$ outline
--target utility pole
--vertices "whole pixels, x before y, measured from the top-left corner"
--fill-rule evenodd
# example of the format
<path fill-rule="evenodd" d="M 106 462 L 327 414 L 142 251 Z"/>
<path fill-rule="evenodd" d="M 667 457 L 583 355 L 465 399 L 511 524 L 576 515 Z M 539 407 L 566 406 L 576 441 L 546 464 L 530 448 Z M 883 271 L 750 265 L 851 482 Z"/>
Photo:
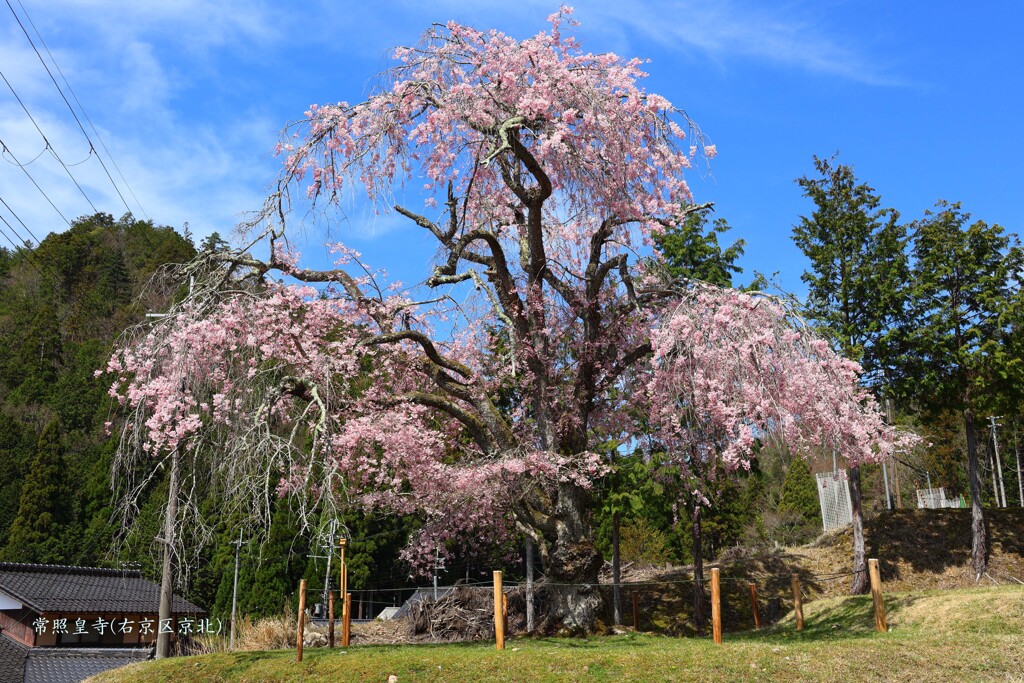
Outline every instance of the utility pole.
<path fill-rule="evenodd" d="M 238 540 L 232 542 L 236 547 L 234 573 L 230 633 L 229 649 L 233 651 L 234 647 L 236 630 L 237 597 L 240 554 L 240 550 L 242 543 L 242 533 L 240 529 Z"/>
<path fill-rule="evenodd" d="M 327 564 L 326 569 L 323 599 L 325 606 L 329 599 L 331 569 L 333 550 L 337 533 L 337 525 L 338 523 L 336 519 L 331 519 L 329 525 L 329 530 L 328 537 L 322 540 L 320 548 L 326 551 Z"/>
<path fill-rule="evenodd" d="M 439 571 L 443 571 L 445 569 L 444 564 L 439 555 L 439 545 L 435 544 L 435 561 L 433 573 L 433 596 L 435 603 L 438 598 L 438 575 Z"/>
<path fill-rule="evenodd" d="M 882 467 L 884 484 L 885 488 L 886 507 L 889 511 L 893 510 L 893 501 L 890 491 L 888 474 L 886 461 L 888 460 L 888 456 L 882 460 Z M 890 427 L 892 425 L 891 404 L 887 398 L 886 403 L 887 423 Z"/>
<path fill-rule="evenodd" d="M 533 581 L 534 583 L 533 566 L 533 543 L 531 538 L 527 536 L 525 541 L 526 545 L 526 608 L 527 632 L 532 633 L 534 626 Z"/>
<path fill-rule="evenodd" d="M 327 559 L 326 567 L 324 588 L 321 599 L 321 609 L 327 609 L 330 601 L 330 588 L 331 568 L 334 544 L 337 537 L 338 520 L 333 518 L 328 522 L 326 530 L 322 525 L 317 535 L 317 540 L 316 544 L 320 551 L 324 552 L 324 555 L 310 555 L 309 557 L 313 559 Z M 341 599 L 344 600 L 344 594 Z"/>
<path fill-rule="evenodd" d="M 996 469 L 993 474 L 998 477 L 999 489 L 999 494 L 1001 494 L 1001 507 L 1006 508 L 1007 504 L 1001 464 L 998 448 L 997 429 L 1002 424 L 997 424 L 996 420 L 1001 418 L 1001 416 L 989 416 L 993 445 L 993 451 Z M 997 495 L 997 505 L 1000 500 L 999 495 Z"/>
<path fill-rule="evenodd" d="M 1024 479 L 1022 479 L 1022 475 L 1020 453 L 1017 430 L 1017 425 L 1015 422 L 1014 429 L 1014 442 L 1017 472 L 1018 476 L 1019 500 L 1022 507 L 1024 507 Z"/>

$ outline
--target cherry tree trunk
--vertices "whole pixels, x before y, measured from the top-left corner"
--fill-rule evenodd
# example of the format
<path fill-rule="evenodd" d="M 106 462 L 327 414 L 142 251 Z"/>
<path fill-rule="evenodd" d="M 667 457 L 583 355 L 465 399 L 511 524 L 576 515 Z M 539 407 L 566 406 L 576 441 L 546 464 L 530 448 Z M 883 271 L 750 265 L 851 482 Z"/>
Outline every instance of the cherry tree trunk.
<path fill-rule="evenodd" d="M 968 408 L 964 414 L 968 454 L 969 486 L 971 496 L 972 514 L 972 564 L 978 582 L 987 570 L 988 554 L 988 544 L 982 502 L 982 491 L 975 419 L 972 410 Z"/>
<path fill-rule="evenodd" d="M 550 621 L 571 633 L 585 634 L 593 631 L 605 603 L 597 586 L 598 575 L 604 560 L 594 544 L 589 515 L 589 493 L 577 485 L 563 482 L 558 484 L 551 518 L 553 522 L 545 531 L 544 536 L 548 547 L 545 556 L 545 566 L 548 589 L 552 599 Z"/>
<path fill-rule="evenodd" d="M 692 530 L 694 561 L 693 569 L 694 577 L 694 606 L 693 615 L 694 623 L 698 633 L 703 633 L 705 625 L 704 602 L 703 559 L 702 536 L 701 509 L 700 503 L 695 501 L 692 519 Z"/>
<path fill-rule="evenodd" d="M 164 521 L 162 571 L 158 612 L 159 625 L 169 622 L 173 615 L 173 563 L 179 491 L 180 446 L 173 450 L 171 457 L 169 489 Z M 165 658 L 170 656 L 170 633 L 160 628 L 158 632 L 155 653 L 155 658 Z"/>
<path fill-rule="evenodd" d="M 851 593 L 855 595 L 868 593 L 869 585 L 867 571 L 863 517 L 860 466 L 852 466 L 849 472 L 849 480 L 853 533 L 853 546 L 854 556 L 853 560 L 854 574 Z"/>

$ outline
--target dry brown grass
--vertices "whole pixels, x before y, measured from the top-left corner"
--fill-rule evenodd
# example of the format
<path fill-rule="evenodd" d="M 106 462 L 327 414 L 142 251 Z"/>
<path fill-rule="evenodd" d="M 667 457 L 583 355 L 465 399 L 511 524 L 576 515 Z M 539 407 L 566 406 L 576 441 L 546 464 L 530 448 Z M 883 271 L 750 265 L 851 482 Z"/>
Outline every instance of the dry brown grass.
<path fill-rule="evenodd" d="M 247 618 L 240 621 L 236 643 L 236 649 L 243 651 L 268 650 L 294 648 L 296 644 L 297 625 L 294 616 L 288 615 L 265 617 L 252 622 Z"/>

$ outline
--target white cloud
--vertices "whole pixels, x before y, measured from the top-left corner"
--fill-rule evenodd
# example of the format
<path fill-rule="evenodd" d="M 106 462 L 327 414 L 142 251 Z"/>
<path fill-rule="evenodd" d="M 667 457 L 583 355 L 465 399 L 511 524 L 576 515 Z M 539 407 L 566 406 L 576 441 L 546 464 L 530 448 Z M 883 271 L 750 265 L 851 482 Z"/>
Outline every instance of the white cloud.
<path fill-rule="evenodd" d="M 243 211 L 260 206 L 266 182 L 272 178 L 275 166 L 266 153 L 275 140 L 269 132 L 280 127 L 253 110 L 236 109 L 233 118 L 204 118 L 207 51 L 231 43 L 276 40 L 268 12 L 242 3 L 175 2 L 171 3 L 56 0 L 40 8 L 25 2 L 33 21 L 99 130 L 98 135 L 79 113 L 89 138 L 107 165 L 106 172 L 95 157 L 69 169 L 98 210 L 118 215 L 128 210 L 107 176 L 108 170 L 134 214 L 179 228 L 187 221 L 198 239 L 215 230 L 227 236 Z M 68 165 L 89 156 L 89 144 L 10 12 L 0 13 L 0 67 L 43 130 L 52 147 Z M 24 172 L 12 163 L 0 164 L 0 194 L 39 238 L 65 225 Z M 93 211 L 67 173 L 47 151 L 26 169 L 68 220 Z M 47 145 L 5 85 L 0 82 L 0 136 L 22 164 L 37 156 Z M 5 210 L 1 213 L 26 236 L 25 232 Z M 104 143 L 118 166 L 105 154 Z M 44 47 L 33 32 L 37 47 Z M 132 192 L 144 208 L 141 212 Z"/>
<path fill-rule="evenodd" d="M 22 0 L 100 132 L 97 137 L 83 120 L 99 152 L 101 136 L 148 214 L 158 222 L 180 227 L 186 220 L 199 238 L 215 230 L 226 236 L 243 212 L 258 208 L 278 166 L 268 153 L 284 120 L 299 114 L 309 102 L 297 102 L 289 109 L 267 101 L 292 73 L 312 79 L 344 69 L 349 60 L 385 64 L 384 55 L 391 46 L 411 43 L 431 22 L 454 19 L 524 37 L 544 28 L 544 17 L 556 8 L 557 0 L 490 1 L 443 0 L 430 4 L 401 0 L 386 7 L 327 1 L 305 5 L 237 0 L 49 0 L 45 3 Z M 815 6 L 784 5 L 768 10 L 759 4 L 730 0 L 713 3 L 688 0 L 593 1 L 575 3 L 587 45 L 610 44 L 623 54 L 644 56 L 653 42 L 660 49 L 706 58 L 727 65 L 737 60 L 749 60 L 870 83 L 892 82 L 869 58 L 867 50 L 827 22 Z M 0 67 L 45 131 L 54 149 L 69 163 L 86 158 L 90 147 L 9 11 L 0 12 Z M 34 229 L 43 232 L 60 228 L 60 219 L 17 167 L 0 162 L 0 193 Z M 0 82 L 0 136 L 24 163 L 44 149 L 44 142 Z M 92 211 L 61 167 L 46 154 L 28 169 L 69 219 Z M 71 169 L 98 208 L 118 216 L 125 208 L 96 158 Z M 351 209 L 349 223 L 359 240 L 399 235 L 400 222 L 393 216 L 379 216 Z M 107 166 L 134 210 L 134 201 L 110 162 Z M 354 99 L 359 94 L 339 92 L 329 97 Z M 343 238 L 350 228 L 336 225 L 336 233 Z"/>
<path fill-rule="evenodd" d="M 851 35 L 844 35 L 842 26 L 830 25 L 828 3 L 767 3 L 743 0 L 580 0 L 566 3 L 575 7 L 575 18 L 581 22 L 583 32 L 592 35 L 602 35 L 629 56 L 645 56 L 644 42 L 652 41 L 665 50 L 704 55 L 720 64 L 742 59 L 834 76 L 865 83 L 891 85 L 900 81 L 870 57 L 871 46 L 862 44 Z M 425 11 L 420 4 L 410 0 L 402 3 L 406 11 L 418 15 L 435 13 L 428 21 L 453 19 L 474 24 L 478 27 L 496 26 L 509 33 L 522 36 L 533 34 L 544 28 L 543 19 L 560 4 L 547 0 L 525 0 L 512 4 L 497 0 L 437 0 Z"/>

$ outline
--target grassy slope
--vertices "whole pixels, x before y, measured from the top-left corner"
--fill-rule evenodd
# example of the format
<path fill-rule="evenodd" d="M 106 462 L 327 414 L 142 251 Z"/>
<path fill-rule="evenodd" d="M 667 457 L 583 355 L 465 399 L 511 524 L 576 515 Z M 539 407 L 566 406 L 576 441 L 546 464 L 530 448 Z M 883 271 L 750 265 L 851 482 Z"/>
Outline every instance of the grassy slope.
<path fill-rule="evenodd" d="M 385 681 L 393 673 L 400 683 L 411 681 L 732 681 L 749 680 L 894 681 L 949 680 L 1024 680 L 1024 588 L 1003 586 L 939 592 L 929 591 L 887 596 L 890 633 L 874 633 L 869 596 L 820 599 L 805 606 L 807 630 L 797 634 L 789 617 L 766 631 L 729 634 L 721 647 L 706 639 L 678 639 L 634 634 L 585 640 L 512 640 L 505 652 L 496 652 L 491 644 L 395 646 L 366 646 L 345 651 L 307 650 L 302 664 L 294 663 L 294 651 L 218 654 L 135 665 L 94 678 L 94 683 L 187 683 L 202 681 Z"/>
<path fill-rule="evenodd" d="M 969 509 L 908 510 L 875 513 L 865 524 L 867 557 L 879 558 L 885 592 L 906 592 L 933 589 L 969 588 L 976 585 L 971 567 L 971 514 Z M 770 618 L 768 600 L 779 599 L 782 613 L 792 609 L 790 575 L 797 572 L 805 595 L 811 600 L 848 595 L 852 579 L 852 532 L 848 530 L 824 535 L 811 545 L 773 550 L 728 549 L 711 566 L 720 566 L 722 578 L 723 619 L 726 632 L 751 629 L 752 621 L 747 582 L 756 582 L 764 619 Z M 624 581 L 672 582 L 640 587 L 641 628 L 674 635 L 692 634 L 690 615 L 693 602 L 692 567 L 627 569 Z M 1024 509 L 1013 508 L 985 511 L 991 544 L 990 573 L 981 580 L 985 584 L 1021 585 L 1016 581 L 1024 581 Z"/>

